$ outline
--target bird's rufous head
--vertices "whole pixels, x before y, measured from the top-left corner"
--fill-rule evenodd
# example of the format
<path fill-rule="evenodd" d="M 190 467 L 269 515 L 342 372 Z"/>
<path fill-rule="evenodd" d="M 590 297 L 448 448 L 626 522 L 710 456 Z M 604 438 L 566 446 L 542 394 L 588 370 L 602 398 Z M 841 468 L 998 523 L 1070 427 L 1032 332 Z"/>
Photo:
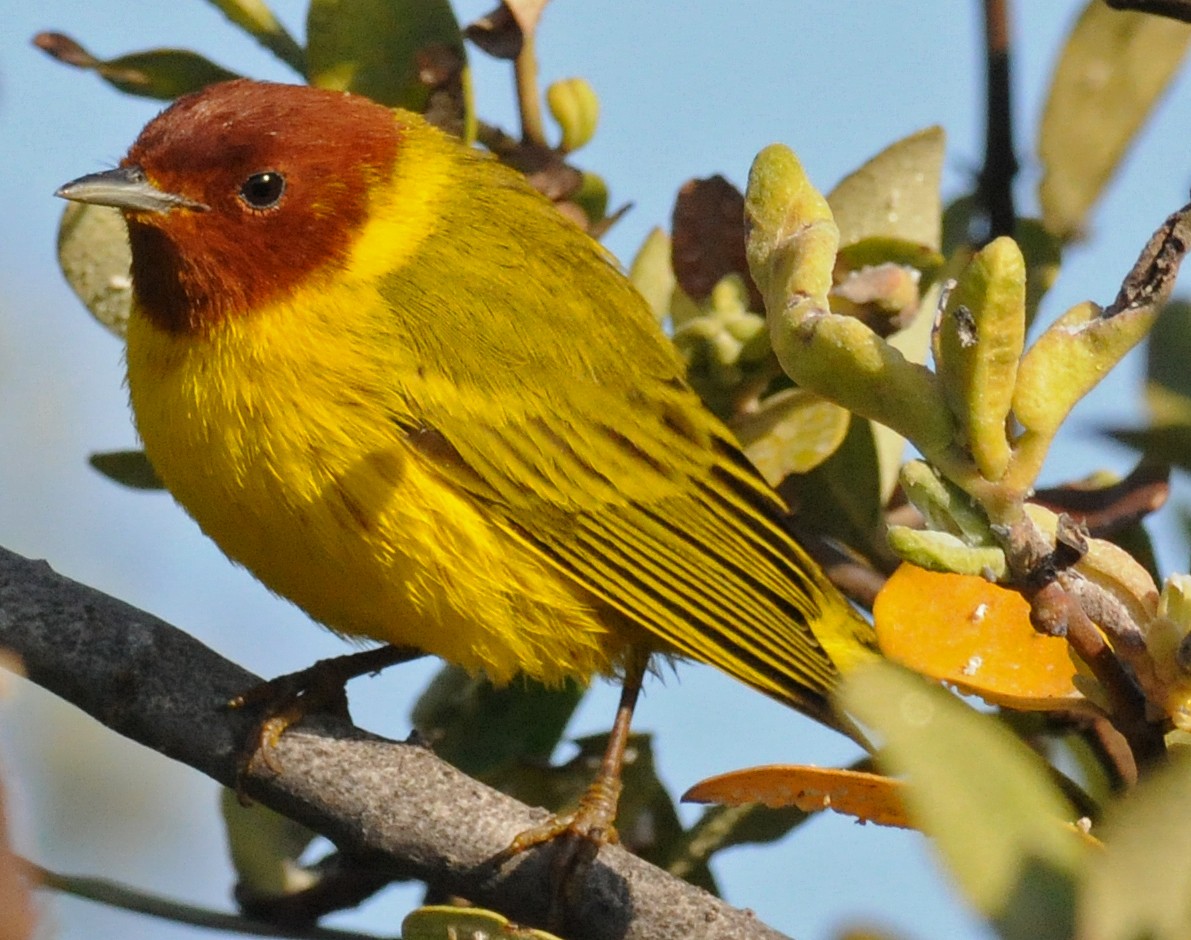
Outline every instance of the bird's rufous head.
<path fill-rule="evenodd" d="M 173 332 L 202 332 L 231 316 L 244 315 L 285 297 L 322 269 L 331 270 L 345 259 L 354 237 L 368 217 L 370 194 L 390 179 L 402 132 L 393 112 L 365 98 L 308 87 L 239 80 L 215 85 L 178 100 L 146 126 L 117 169 L 82 177 L 57 191 L 63 198 L 121 208 L 129 228 L 134 288 L 139 308 L 158 325 Z"/>

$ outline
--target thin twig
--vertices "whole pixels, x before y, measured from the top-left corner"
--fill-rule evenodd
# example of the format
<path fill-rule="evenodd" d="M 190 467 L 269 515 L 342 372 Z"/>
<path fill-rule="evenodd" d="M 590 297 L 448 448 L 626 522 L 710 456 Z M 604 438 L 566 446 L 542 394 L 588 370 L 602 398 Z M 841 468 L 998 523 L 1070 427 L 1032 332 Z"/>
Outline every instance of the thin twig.
<path fill-rule="evenodd" d="M 519 109 L 523 141 L 541 147 L 547 147 L 541 107 L 541 98 L 538 86 L 538 71 L 535 38 L 531 31 L 523 35 L 521 47 L 514 64 Z"/>
<path fill-rule="evenodd" d="M 988 240 L 1004 235 L 1013 235 L 1016 219 L 1012 185 L 1018 168 L 1013 143 L 1011 84 L 1011 48 L 1009 0 L 983 0 L 986 47 L 986 137 L 985 162 L 979 176 L 978 196 L 988 216 Z"/>
<path fill-rule="evenodd" d="M 313 926 L 292 928 L 255 920 L 239 915 L 215 911 L 148 893 L 102 878 L 59 874 L 25 860 L 33 881 L 37 886 L 51 889 L 120 909 L 151 916 L 172 922 L 248 936 L 291 938 L 295 940 L 379 940 L 375 935 Z"/>

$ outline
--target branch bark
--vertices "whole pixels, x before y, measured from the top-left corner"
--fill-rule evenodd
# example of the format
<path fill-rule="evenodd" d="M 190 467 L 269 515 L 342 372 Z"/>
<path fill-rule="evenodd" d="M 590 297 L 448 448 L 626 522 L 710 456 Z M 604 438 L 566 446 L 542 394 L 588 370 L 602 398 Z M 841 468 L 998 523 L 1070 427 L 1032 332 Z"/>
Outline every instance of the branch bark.
<path fill-rule="evenodd" d="M 381 857 L 396 874 L 422 880 L 440 890 L 499 911 L 522 924 L 543 924 L 548 914 L 550 847 L 533 851 L 494 871 L 488 861 L 519 832 L 543 820 L 546 811 L 532 809 L 463 775 L 421 746 L 387 741 L 331 717 L 319 717 L 285 733 L 276 751 L 280 773 L 256 772 L 245 781 L 249 796 L 325 835 L 345 851 Z M 261 681 L 174 627 L 124 603 L 55 573 L 46 562 L 32 561 L 0 548 L 0 646 L 18 654 L 30 679 L 90 714 L 113 730 L 203 772 L 227 787 L 236 783 L 236 750 L 248 731 L 250 718 L 222 707 L 231 697 Z M 603 848 L 591 867 L 566 932 L 574 940 L 711 938 L 760 940 L 782 936 L 754 918 L 613 846 Z"/>

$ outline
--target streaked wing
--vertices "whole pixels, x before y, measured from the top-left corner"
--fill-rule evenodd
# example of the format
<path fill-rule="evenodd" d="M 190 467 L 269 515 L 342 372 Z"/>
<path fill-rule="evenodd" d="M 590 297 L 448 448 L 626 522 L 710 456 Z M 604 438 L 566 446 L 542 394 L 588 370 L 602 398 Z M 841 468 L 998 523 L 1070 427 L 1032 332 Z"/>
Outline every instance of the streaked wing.
<path fill-rule="evenodd" d="M 424 412 L 423 445 L 455 483 L 479 498 L 515 533 L 601 599 L 656 636 L 662 647 L 713 664 L 749 684 L 819 716 L 829 713 L 824 699 L 838 673 L 809 625 L 830 604 L 840 604 L 804 553 L 774 520 L 779 506 L 721 429 L 685 387 L 667 383 L 633 402 L 588 388 L 550 413 L 525 414 L 525 401 L 486 406 L 476 414 Z M 490 423 L 493 413 L 505 416 L 500 425 Z"/>

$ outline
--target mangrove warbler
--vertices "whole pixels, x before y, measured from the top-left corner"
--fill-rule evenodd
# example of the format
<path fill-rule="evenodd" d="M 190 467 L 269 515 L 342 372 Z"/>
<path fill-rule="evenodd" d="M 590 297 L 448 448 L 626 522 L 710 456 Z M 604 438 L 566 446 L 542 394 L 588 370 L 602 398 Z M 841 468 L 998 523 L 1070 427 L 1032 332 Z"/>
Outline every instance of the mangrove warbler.
<path fill-rule="evenodd" d="M 181 99 L 146 126 L 118 169 L 86 176 L 61 188 L 64 198 L 122 208 L 132 248 L 135 302 L 126 340 L 131 407 L 148 456 L 166 487 L 228 556 L 337 633 L 423 650 L 503 684 L 520 673 L 548 683 L 622 671 L 628 678 L 618 726 L 625 732 L 648 654 L 675 654 L 707 663 L 838 728 L 827 699 L 839 669 L 870 653 L 870 630 L 782 527 L 780 501 L 741 456 L 728 430 L 704 408 L 684 380 L 684 367 L 645 303 L 600 246 L 563 217 L 518 174 L 409 114 L 342 93 L 240 80 Z M 603 775 L 605 809 L 614 813 L 619 754 L 610 752 Z"/>

